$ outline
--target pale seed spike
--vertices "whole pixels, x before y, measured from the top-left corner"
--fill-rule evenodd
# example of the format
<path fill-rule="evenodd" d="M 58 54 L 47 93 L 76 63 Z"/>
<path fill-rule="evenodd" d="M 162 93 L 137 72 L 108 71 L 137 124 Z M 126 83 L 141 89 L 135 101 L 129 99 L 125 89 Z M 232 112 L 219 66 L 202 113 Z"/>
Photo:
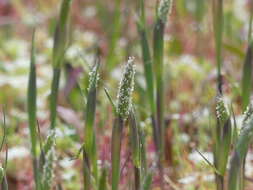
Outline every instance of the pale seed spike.
<path fill-rule="evenodd" d="M 135 72 L 134 63 L 133 65 L 134 58 L 130 56 L 124 70 L 123 76 L 120 82 L 119 89 L 117 97 L 117 113 L 124 119 L 126 119 L 128 117 L 130 108 L 131 106 L 131 98 L 134 87 L 134 76 Z"/>
<path fill-rule="evenodd" d="M 97 65 L 93 67 L 91 71 L 89 73 L 89 82 L 88 91 L 93 88 L 96 88 L 97 87 L 97 83 L 99 79 L 99 73 L 97 72 L 98 70 L 99 65 L 97 63 Z"/>
<path fill-rule="evenodd" d="M 223 96 L 217 96 L 216 101 L 216 114 L 217 118 L 220 122 L 222 124 L 223 122 L 223 124 L 229 119 L 229 115 L 226 107 L 225 106 L 224 101 L 222 97 Z"/>
<path fill-rule="evenodd" d="M 251 117 L 253 114 L 253 106 L 251 102 L 247 107 L 244 113 L 244 116 L 243 123 L 247 122 Z"/>
<path fill-rule="evenodd" d="M 158 11 L 158 18 L 161 19 L 162 22 L 165 23 L 167 19 L 168 14 L 170 14 L 172 7 L 173 0 L 161 0 L 159 4 Z"/>

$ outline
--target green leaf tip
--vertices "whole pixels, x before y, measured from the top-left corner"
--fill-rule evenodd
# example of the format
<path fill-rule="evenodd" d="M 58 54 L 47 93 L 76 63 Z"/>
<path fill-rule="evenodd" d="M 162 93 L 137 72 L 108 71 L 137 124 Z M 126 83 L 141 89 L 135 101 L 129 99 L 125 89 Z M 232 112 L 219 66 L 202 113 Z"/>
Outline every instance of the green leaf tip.
<path fill-rule="evenodd" d="M 60 68 L 64 59 L 64 55 L 68 46 L 68 25 L 69 21 L 71 4 L 72 0 L 62 0 L 61 9 L 60 8 L 60 13 L 56 27 L 54 35 L 53 57 L 53 67 L 56 68 Z"/>
<path fill-rule="evenodd" d="M 128 117 L 130 110 L 132 102 L 132 94 L 134 87 L 134 75 L 135 73 L 134 58 L 130 56 L 124 70 L 123 76 L 120 82 L 117 98 L 117 113 L 124 119 L 126 119 Z"/>

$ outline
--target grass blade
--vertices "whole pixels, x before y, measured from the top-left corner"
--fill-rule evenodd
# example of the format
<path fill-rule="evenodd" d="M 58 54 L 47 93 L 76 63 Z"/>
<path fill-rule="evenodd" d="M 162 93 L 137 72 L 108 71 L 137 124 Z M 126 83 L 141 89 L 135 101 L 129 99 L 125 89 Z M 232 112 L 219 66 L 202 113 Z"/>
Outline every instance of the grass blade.
<path fill-rule="evenodd" d="M 142 52 L 142 57 L 144 65 L 145 78 L 147 87 L 147 91 L 149 99 L 149 103 L 151 108 L 151 115 L 154 115 L 155 111 L 154 92 L 154 83 L 152 58 L 151 57 L 150 50 L 148 42 L 146 27 L 146 23 L 145 22 L 146 18 L 145 17 L 144 0 L 140 0 L 140 17 L 138 22 L 137 23 L 138 30 L 140 37 L 141 46 Z"/>
<path fill-rule="evenodd" d="M 3 175 L 1 181 L 0 180 L 1 185 L 1 189 L 4 190 L 8 190 L 8 183 L 6 173 L 7 168 L 8 156 L 8 149 L 7 144 L 6 147 L 5 159 L 3 167 L 1 168 L 2 174 Z M 0 151 L 2 151 L 3 147 L 7 140 L 5 139 L 7 138 L 6 135 L 6 118 L 5 111 L 3 108 L 3 137 L 1 143 Z"/>
<path fill-rule="evenodd" d="M 115 56 L 115 50 L 117 46 L 117 43 L 120 37 L 121 29 L 121 21 L 122 23 L 121 16 L 121 0 L 115 0 L 115 6 L 113 16 L 112 25 L 113 27 L 111 28 L 110 43 L 109 43 L 110 45 L 108 54 L 106 62 L 109 69 L 109 71 L 111 71 L 115 65 L 117 61 L 117 56 Z"/>
<path fill-rule="evenodd" d="M 152 185 L 152 176 L 153 176 L 151 172 L 149 171 L 146 175 L 143 181 L 142 187 L 141 190 L 150 190 Z"/>
<path fill-rule="evenodd" d="M 37 135 L 36 128 L 37 130 L 36 110 L 37 110 L 36 105 L 37 86 L 36 85 L 36 68 L 35 63 L 36 65 L 35 54 L 35 31 L 33 32 L 32 43 L 31 55 L 30 66 L 29 81 L 28 85 L 27 104 L 28 112 L 29 126 L 31 142 L 31 150 L 33 162 L 33 168 L 35 183 L 36 185 L 36 189 L 39 189 L 38 184 L 39 184 L 38 180 L 39 174 L 37 162 L 37 153 L 36 149 L 37 143 Z"/>
<path fill-rule="evenodd" d="M 224 19 L 223 12 L 223 0 L 213 0 L 213 23 L 215 42 L 216 57 L 217 71 L 217 88 L 219 93 L 222 94 L 222 77 L 221 73 L 222 63 L 222 50 L 223 32 Z"/>
<path fill-rule="evenodd" d="M 222 97 L 218 96 L 216 100 L 217 100 L 216 107 L 216 112 L 217 120 L 215 136 L 214 149 L 214 166 L 219 171 L 215 173 L 216 179 L 217 190 L 223 190 L 224 188 L 224 178 L 226 170 L 229 155 L 231 142 L 232 142 L 232 126 L 229 114 L 226 108 Z"/>
<path fill-rule="evenodd" d="M 153 34 L 153 48 L 154 64 L 154 68 L 156 83 L 156 124 L 157 142 L 156 142 L 159 161 L 159 163 L 158 163 L 161 179 L 160 183 L 161 185 L 161 189 L 164 189 L 163 180 L 163 168 L 162 164 L 164 159 L 164 149 L 165 137 L 164 114 L 164 72 L 163 74 L 164 69 L 164 65 L 163 61 L 164 55 L 164 34 L 165 26 L 170 9 L 172 6 L 172 1 L 170 0 L 161 0 L 158 5 L 157 8 L 157 12 L 155 24 Z"/>
<path fill-rule="evenodd" d="M 135 181 L 134 186 L 135 190 L 139 190 L 140 188 L 140 182 L 141 168 L 140 151 L 140 141 L 138 125 L 136 119 L 134 109 L 133 107 L 130 112 L 129 118 L 130 136 L 130 143 L 132 151 L 132 157 L 134 168 L 134 179 Z"/>
<path fill-rule="evenodd" d="M 130 139 L 132 150 L 132 156 L 133 162 L 135 166 L 135 167 L 140 168 L 140 144 L 139 131 L 137 127 L 137 123 L 134 111 L 133 112 L 133 107 L 130 112 L 129 118 L 130 134 Z"/>
<path fill-rule="evenodd" d="M 253 57 L 252 59 L 253 49 L 253 41 L 251 41 L 247 49 L 247 51 L 243 67 L 242 79 L 241 84 L 242 82 L 242 108 L 244 111 L 247 107 L 250 101 L 251 88 L 252 84 L 252 64 Z"/>
<path fill-rule="evenodd" d="M 112 165 L 112 190 L 118 190 L 119 181 L 120 177 L 120 158 L 121 144 L 123 125 L 124 125 L 123 118 L 119 116 L 119 117 L 116 118 L 114 122 L 112 134 L 112 143 L 111 147 L 112 151 L 111 155 Z"/>
<path fill-rule="evenodd" d="M 86 109 L 84 135 L 84 139 L 85 141 L 84 146 L 85 154 L 83 155 L 87 156 L 83 159 L 85 159 L 84 163 L 88 166 L 84 166 L 84 170 L 91 169 L 89 165 L 92 164 L 92 171 L 87 172 L 88 171 L 83 171 L 87 174 L 85 175 L 90 175 L 92 173 L 96 181 L 98 180 L 97 157 L 97 152 L 96 137 L 95 133 L 94 124 L 96 108 L 97 88 L 97 84 L 99 76 L 98 73 L 99 64 L 97 61 L 90 74 L 87 102 Z M 89 189 L 88 185 L 85 189 Z M 88 183 L 84 183 L 86 184 L 90 184 L 89 181 Z M 91 178 L 85 178 L 88 180 Z"/>
<path fill-rule="evenodd" d="M 99 185 L 98 190 L 107 190 L 107 185 L 106 180 L 107 176 L 107 172 L 106 168 L 103 168 L 102 171 L 99 182 Z"/>
<path fill-rule="evenodd" d="M 155 69 L 156 87 L 156 105 L 157 105 L 156 109 L 157 129 L 159 136 L 158 151 L 161 159 L 162 159 L 164 151 L 164 133 L 165 135 L 164 128 L 164 84 L 163 73 L 164 67 L 163 63 L 164 51 L 164 31 L 167 18 L 169 11 L 172 5 L 172 1 L 170 0 L 161 0 L 158 6 L 157 12 L 157 16 L 154 28 L 153 35 L 154 35 L 153 40 L 153 52 Z"/>
<path fill-rule="evenodd" d="M 120 176 L 120 162 L 121 142 L 123 130 L 124 122 L 128 117 L 132 103 L 131 99 L 132 93 L 134 86 L 134 75 L 135 71 L 133 63 L 133 58 L 129 58 L 124 70 L 123 76 L 120 82 L 119 89 L 117 97 L 117 112 L 113 127 L 112 134 L 111 154 L 112 166 L 112 190 L 117 190 L 118 188 Z"/>
<path fill-rule="evenodd" d="M 51 87 L 50 104 L 50 113 L 51 129 L 55 129 L 55 124 L 57 112 L 56 109 L 57 105 L 58 93 L 60 76 L 61 68 L 64 59 L 64 55 L 67 48 L 67 33 L 69 16 L 70 8 L 72 0 L 62 0 L 61 8 L 60 13 L 59 20 L 57 24 L 54 37 L 53 58 L 53 79 Z"/>
<path fill-rule="evenodd" d="M 251 104 L 245 114 L 245 118 L 243 124 L 240 135 L 238 137 L 234 152 L 233 153 L 231 160 L 229 172 L 228 189 L 231 190 L 243 190 L 244 188 L 244 168 L 245 160 L 250 143 L 252 141 L 253 137 L 253 111 L 252 106 Z"/>
<path fill-rule="evenodd" d="M 62 0 L 59 18 L 54 35 L 53 57 L 53 67 L 56 68 L 60 68 L 62 65 L 64 57 L 65 52 L 67 48 L 68 42 L 68 24 L 69 20 L 70 8 L 72 0 Z"/>

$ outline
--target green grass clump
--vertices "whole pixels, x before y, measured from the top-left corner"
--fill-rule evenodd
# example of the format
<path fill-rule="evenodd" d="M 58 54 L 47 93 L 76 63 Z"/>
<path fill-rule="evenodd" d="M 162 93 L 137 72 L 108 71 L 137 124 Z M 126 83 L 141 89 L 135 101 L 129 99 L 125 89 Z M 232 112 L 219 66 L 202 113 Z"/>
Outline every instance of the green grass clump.
<path fill-rule="evenodd" d="M 164 103 L 165 105 L 164 96 L 165 93 L 164 86 L 164 32 L 168 15 L 171 10 L 172 6 L 172 0 L 164 0 L 158 1 L 157 7 L 154 27 L 153 32 L 153 59 L 150 52 L 148 40 L 148 36 L 146 26 L 146 19 L 144 5 L 144 0 L 140 0 L 139 7 L 139 19 L 137 23 L 139 33 L 142 52 L 142 57 L 144 65 L 145 80 L 146 82 L 148 98 L 150 107 L 152 124 L 153 132 L 153 136 L 156 149 L 158 155 L 161 180 L 163 179 L 163 170 L 162 164 L 164 160 L 165 142 L 165 128 L 164 121 L 165 123 L 164 110 Z M 163 183 L 161 181 L 161 186 Z"/>

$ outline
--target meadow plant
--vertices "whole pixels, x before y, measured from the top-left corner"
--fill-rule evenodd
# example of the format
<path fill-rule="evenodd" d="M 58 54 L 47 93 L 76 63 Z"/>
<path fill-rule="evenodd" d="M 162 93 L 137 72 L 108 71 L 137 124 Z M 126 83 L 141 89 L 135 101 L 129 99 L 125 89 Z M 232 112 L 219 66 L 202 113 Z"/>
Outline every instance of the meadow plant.
<path fill-rule="evenodd" d="M 245 165 L 245 161 L 248 150 L 253 138 L 253 109 L 252 104 L 250 104 L 245 112 L 242 126 L 240 134 L 237 139 L 230 163 L 229 175 L 228 184 L 228 189 L 231 190 L 243 190 L 244 188 L 244 178 L 245 174 L 244 173 Z"/>
<path fill-rule="evenodd" d="M 120 162 L 121 142 L 123 130 L 123 129 L 125 122 L 129 115 L 131 107 L 132 107 L 132 94 L 134 87 L 134 78 L 135 70 L 133 62 L 134 62 L 134 58 L 130 57 L 128 60 L 124 70 L 123 76 L 120 82 L 117 98 L 116 115 L 116 119 L 115 117 L 112 133 L 111 155 L 112 165 L 112 190 L 117 190 L 118 188 L 119 183 L 120 179 Z"/>
<path fill-rule="evenodd" d="M 85 138 L 83 154 L 84 158 L 83 162 L 84 164 L 84 185 L 85 189 L 90 189 L 92 176 L 93 177 L 94 177 L 96 182 L 98 181 L 98 177 L 97 158 L 97 154 L 96 135 L 94 125 L 95 116 L 96 108 L 97 86 L 97 83 L 99 79 L 98 69 L 99 67 L 99 63 L 97 60 L 94 66 L 89 74 L 89 83 L 87 101 L 85 117 L 84 140 Z"/>
<path fill-rule="evenodd" d="M 58 93 L 61 68 L 63 64 L 65 52 L 66 52 L 68 45 L 68 33 L 70 12 L 71 4 L 72 0 L 62 0 L 61 8 L 59 18 L 56 27 L 54 35 L 53 57 L 53 79 L 51 87 L 50 104 L 50 115 L 51 129 L 55 129 L 55 124 L 57 112 L 56 108 L 57 106 Z"/>
<path fill-rule="evenodd" d="M 36 68 L 35 49 L 35 31 L 33 32 L 32 43 L 31 54 L 30 65 L 30 69 L 28 86 L 27 99 L 27 104 L 28 114 L 29 126 L 31 142 L 31 150 L 33 162 L 33 167 L 36 189 L 38 189 L 38 179 L 39 175 L 37 159 L 37 147 L 36 149 L 37 143 L 37 130 L 36 132 L 37 127 L 37 123 L 36 114 L 37 110 L 36 105 L 37 93 L 36 78 Z"/>
<path fill-rule="evenodd" d="M 215 43 L 216 56 L 217 72 L 217 89 L 220 94 L 222 94 L 222 83 L 223 83 L 222 79 L 222 75 L 221 71 L 222 67 L 222 53 L 223 31 L 224 25 L 223 6 L 223 0 L 212 0 L 213 8 L 213 24 Z"/>
<path fill-rule="evenodd" d="M 225 188 L 224 183 L 225 176 L 230 150 L 230 148 L 232 140 L 232 126 L 230 116 L 226 107 L 224 103 L 223 97 L 221 95 L 216 98 L 216 112 L 217 122 L 216 127 L 214 133 L 214 165 L 216 169 L 218 172 L 215 173 L 216 179 L 217 190 L 222 190 Z"/>

